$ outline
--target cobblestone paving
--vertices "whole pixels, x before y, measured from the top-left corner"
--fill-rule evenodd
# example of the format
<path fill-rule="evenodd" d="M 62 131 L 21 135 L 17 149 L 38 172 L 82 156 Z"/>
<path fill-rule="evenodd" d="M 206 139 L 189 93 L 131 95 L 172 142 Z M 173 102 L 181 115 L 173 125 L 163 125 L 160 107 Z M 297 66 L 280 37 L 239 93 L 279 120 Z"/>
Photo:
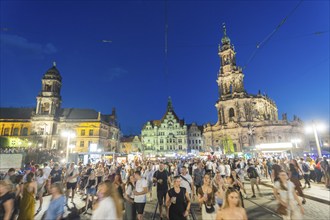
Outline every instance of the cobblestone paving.
<path fill-rule="evenodd" d="M 322 220 L 326 220 L 330 219 L 330 206 L 326 204 L 315 201 L 314 200 L 306 199 L 307 203 L 303 206 L 305 211 L 305 215 L 303 216 L 303 220 L 310 220 L 315 219 Z M 268 187 L 264 186 L 260 186 L 261 191 L 264 196 L 260 198 L 261 197 L 258 197 L 254 199 L 250 199 L 252 203 L 253 202 L 272 211 L 274 213 L 277 207 L 277 204 L 275 200 L 272 195 L 272 189 Z M 261 215 L 261 218 L 255 218 L 256 216 L 255 210 L 259 210 L 261 208 L 253 207 L 255 208 L 251 207 L 252 208 L 247 207 L 247 211 L 249 215 L 249 219 L 281 219 L 279 218 L 275 218 L 279 216 L 272 216 L 272 218 L 268 218 L 268 216 L 264 218 Z M 247 192 L 250 196 L 252 193 L 250 185 L 251 184 L 245 183 L 245 187 L 247 190 Z M 263 214 L 267 213 L 267 210 L 265 210 Z M 258 214 L 262 215 L 262 212 Z"/>

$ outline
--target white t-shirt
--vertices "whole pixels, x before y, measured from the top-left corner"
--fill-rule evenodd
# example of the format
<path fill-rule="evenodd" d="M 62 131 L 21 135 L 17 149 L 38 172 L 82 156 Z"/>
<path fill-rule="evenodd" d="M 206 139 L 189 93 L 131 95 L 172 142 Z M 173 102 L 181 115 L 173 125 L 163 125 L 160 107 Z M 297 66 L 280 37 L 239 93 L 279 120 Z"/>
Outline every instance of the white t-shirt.
<path fill-rule="evenodd" d="M 49 166 L 47 166 L 43 168 L 44 178 L 45 176 L 48 180 L 49 174 L 50 176 L 51 168 Z"/>
<path fill-rule="evenodd" d="M 116 209 L 115 203 L 111 197 L 107 197 L 100 201 L 100 202 L 98 206 L 93 212 L 91 219 L 94 220 L 102 220 L 107 219 L 116 220 L 118 219 Z"/>
<path fill-rule="evenodd" d="M 147 188 L 147 180 L 146 180 L 143 178 L 142 178 L 136 182 L 135 190 L 138 192 L 143 192 L 144 188 Z M 144 195 L 135 195 L 134 200 L 134 202 L 139 203 L 146 203 L 146 194 L 142 194 Z"/>
<path fill-rule="evenodd" d="M 224 165 L 222 164 L 220 164 L 219 167 L 220 175 L 226 175 L 226 169 Z"/>
<path fill-rule="evenodd" d="M 153 178 L 154 171 L 151 169 L 152 170 L 147 169 L 144 173 L 143 177 L 149 182 L 152 182 Z"/>
<path fill-rule="evenodd" d="M 37 185 L 38 187 L 42 186 L 42 184 L 48 179 L 44 176 L 37 176 L 36 179 Z"/>
<path fill-rule="evenodd" d="M 212 170 L 213 164 L 211 161 L 207 161 L 206 166 L 208 170 Z"/>
<path fill-rule="evenodd" d="M 126 187 L 126 191 L 125 192 L 127 196 L 134 199 L 135 195 L 134 197 L 133 189 L 131 185 L 129 185 Z"/>
<path fill-rule="evenodd" d="M 180 178 L 181 180 L 180 187 L 184 187 L 188 193 L 189 194 L 191 194 L 191 187 L 189 186 L 189 182 L 191 186 L 192 181 L 193 181 L 192 177 L 188 174 L 184 175 L 181 174 L 186 180 L 185 181 L 181 176 Z M 188 182 L 186 181 L 187 180 L 188 180 Z"/>
<path fill-rule="evenodd" d="M 225 167 L 225 174 L 227 177 L 231 175 L 231 170 L 230 165 L 226 164 Z"/>
<path fill-rule="evenodd" d="M 281 201 L 282 199 L 285 203 L 288 199 L 288 194 L 289 196 L 289 201 L 294 200 L 293 192 L 295 189 L 295 185 L 290 181 L 289 180 L 287 185 L 288 191 L 284 190 L 281 189 L 281 188 L 279 180 L 278 182 L 277 180 L 274 184 L 274 189 L 275 187 L 278 191 L 280 195 Z"/>
<path fill-rule="evenodd" d="M 73 172 L 72 174 L 72 176 L 74 176 L 78 174 L 79 174 L 79 173 L 78 169 L 75 168 L 74 167 L 72 172 L 72 169 L 69 169 L 67 172 L 67 177 L 70 177 L 70 173 Z M 77 182 L 77 177 L 79 176 L 76 177 L 69 180 L 68 181 L 69 183 L 73 183 Z"/>

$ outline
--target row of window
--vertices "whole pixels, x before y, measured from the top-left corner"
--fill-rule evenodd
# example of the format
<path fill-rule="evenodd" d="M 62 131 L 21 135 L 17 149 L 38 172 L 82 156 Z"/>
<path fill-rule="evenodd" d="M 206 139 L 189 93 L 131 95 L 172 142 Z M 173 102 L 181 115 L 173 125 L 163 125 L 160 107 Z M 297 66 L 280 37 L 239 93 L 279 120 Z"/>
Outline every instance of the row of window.
<path fill-rule="evenodd" d="M 85 141 L 80 141 L 80 145 L 78 146 L 83 147 L 85 146 Z M 88 148 L 92 143 L 92 141 L 88 141 Z M 76 145 L 75 143 L 74 145 Z"/>
<path fill-rule="evenodd" d="M 178 139 L 176 142 L 176 139 L 173 139 L 169 138 L 171 139 L 166 139 L 166 143 L 174 143 L 178 142 L 179 143 L 184 143 L 182 142 L 186 143 L 185 139 L 184 142 L 182 139 Z M 164 139 L 160 139 L 160 143 L 164 143 Z M 148 138 L 146 142 L 150 143 L 152 141 L 149 139 Z M 156 143 L 156 140 L 154 140 L 154 143 Z"/>
<path fill-rule="evenodd" d="M 19 128 L 14 128 L 12 132 L 12 136 L 27 136 L 28 134 L 28 128 L 24 127 L 21 131 L 21 134 L 19 134 Z M 10 128 L 5 128 L 3 131 L 3 136 L 10 136 Z"/>
<path fill-rule="evenodd" d="M 201 135 L 197 133 L 195 133 L 191 134 L 190 132 L 189 136 L 198 137 Z"/>
<path fill-rule="evenodd" d="M 184 135 L 187 133 L 184 131 L 177 131 L 177 135 Z M 165 136 L 166 135 L 165 132 L 158 132 L 158 135 L 161 136 Z M 154 135 L 154 134 L 155 133 L 151 134 Z M 194 136 L 196 136 L 195 134 Z M 198 135 L 197 134 L 197 136 L 198 136 Z"/>
<path fill-rule="evenodd" d="M 189 140 L 189 144 L 201 144 L 201 140 Z"/>
<path fill-rule="evenodd" d="M 201 150 L 203 148 L 200 146 L 192 146 L 191 149 L 196 150 Z"/>
<path fill-rule="evenodd" d="M 182 145 L 177 146 L 179 147 L 173 146 L 168 146 L 167 149 L 170 150 L 182 150 L 182 148 L 183 150 Z M 164 150 L 164 146 L 160 146 L 160 150 Z"/>
<path fill-rule="evenodd" d="M 82 130 L 81 130 L 80 134 L 81 136 L 85 136 L 86 134 L 85 129 L 84 129 Z M 93 129 L 90 129 L 89 132 L 89 136 L 93 136 L 94 134 L 94 133 Z"/>

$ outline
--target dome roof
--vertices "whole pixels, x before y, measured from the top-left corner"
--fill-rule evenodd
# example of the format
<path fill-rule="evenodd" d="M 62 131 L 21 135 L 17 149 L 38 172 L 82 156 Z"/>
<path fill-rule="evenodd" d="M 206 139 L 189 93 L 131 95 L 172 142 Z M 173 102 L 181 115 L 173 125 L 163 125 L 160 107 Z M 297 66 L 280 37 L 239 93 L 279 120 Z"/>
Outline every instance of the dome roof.
<path fill-rule="evenodd" d="M 51 66 L 50 70 L 49 68 L 45 74 L 44 73 L 43 79 L 56 79 L 60 81 L 61 81 L 62 78 L 57 68 L 56 69 L 56 64 L 54 61 L 53 66 L 52 68 Z"/>

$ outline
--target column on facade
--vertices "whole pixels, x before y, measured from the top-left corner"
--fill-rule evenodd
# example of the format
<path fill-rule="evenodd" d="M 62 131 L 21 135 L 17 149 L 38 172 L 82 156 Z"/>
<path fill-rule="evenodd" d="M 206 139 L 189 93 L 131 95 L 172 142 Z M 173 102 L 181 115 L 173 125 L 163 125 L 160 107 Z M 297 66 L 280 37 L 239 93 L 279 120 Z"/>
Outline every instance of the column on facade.
<path fill-rule="evenodd" d="M 39 107 L 40 109 L 40 100 L 38 99 L 37 103 L 36 114 L 39 114 L 40 111 Z"/>
<path fill-rule="evenodd" d="M 49 104 L 50 106 L 49 105 L 49 110 L 48 114 L 52 114 L 53 107 L 54 103 L 52 100 Z"/>

